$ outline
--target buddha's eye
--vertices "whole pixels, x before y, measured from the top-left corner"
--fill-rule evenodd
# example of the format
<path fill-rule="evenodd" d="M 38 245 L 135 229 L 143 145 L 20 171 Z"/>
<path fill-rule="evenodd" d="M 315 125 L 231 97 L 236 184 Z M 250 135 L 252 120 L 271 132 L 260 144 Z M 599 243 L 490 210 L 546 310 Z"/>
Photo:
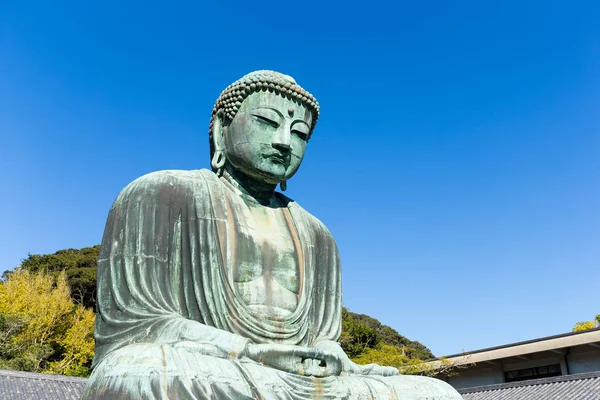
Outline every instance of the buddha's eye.
<path fill-rule="evenodd" d="M 258 121 L 264 124 L 266 124 L 274 128 L 278 128 L 279 127 L 279 123 L 271 119 L 259 114 L 252 114 L 253 117 Z"/>
<path fill-rule="evenodd" d="M 302 140 L 306 141 L 308 138 L 308 134 L 299 130 L 295 129 L 294 129 L 290 132 L 300 138 Z"/>

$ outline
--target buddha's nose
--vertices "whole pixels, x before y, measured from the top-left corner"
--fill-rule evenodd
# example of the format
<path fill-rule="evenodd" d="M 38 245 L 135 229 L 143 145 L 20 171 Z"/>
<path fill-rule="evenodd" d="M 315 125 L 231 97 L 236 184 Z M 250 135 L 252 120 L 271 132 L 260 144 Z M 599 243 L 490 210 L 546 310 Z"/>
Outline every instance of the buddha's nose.
<path fill-rule="evenodd" d="M 291 150 L 291 136 L 290 134 L 287 130 L 281 129 L 279 130 L 278 130 L 277 134 L 274 138 L 272 144 L 274 148 L 276 148 L 281 151 L 287 151 Z"/>

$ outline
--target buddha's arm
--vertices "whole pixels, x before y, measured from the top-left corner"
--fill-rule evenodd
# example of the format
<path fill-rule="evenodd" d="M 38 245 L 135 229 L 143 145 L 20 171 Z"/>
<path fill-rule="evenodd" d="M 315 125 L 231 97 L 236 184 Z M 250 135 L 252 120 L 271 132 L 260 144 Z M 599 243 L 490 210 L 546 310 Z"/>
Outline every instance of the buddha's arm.
<path fill-rule="evenodd" d="M 98 264 L 98 314 L 96 326 L 97 362 L 110 352 L 133 343 L 160 343 L 198 347 L 199 351 L 220 357 L 237 356 L 245 350 L 250 340 L 222 328 L 229 320 L 218 300 L 217 291 L 208 274 L 214 270 L 214 250 L 218 245 L 210 228 L 212 223 L 210 204 L 198 193 L 208 191 L 199 174 L 175 171 L 150 174 L 135 181 L 126 187 L 115 200 L 108 217 Z"/>
<path fill-rule="evenodd" d="M 215 356 L 223 358 L 228 357 L 234 358 L 241 357 L 246 353 L 251 341 L 239 335 L 178 316 L 175 320 L 167 321 L 169 331 L 171 336 L 168 341 L 184 347 L 193 348 L 199 345 L 200 351 Z"/>

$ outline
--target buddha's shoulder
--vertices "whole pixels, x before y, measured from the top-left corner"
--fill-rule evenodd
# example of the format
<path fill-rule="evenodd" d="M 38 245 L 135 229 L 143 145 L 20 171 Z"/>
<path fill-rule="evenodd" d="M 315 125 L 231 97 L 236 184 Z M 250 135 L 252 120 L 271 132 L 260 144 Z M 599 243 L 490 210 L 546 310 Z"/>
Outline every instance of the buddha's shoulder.
<path fill-rule="evenodd" d="M 318 233 L 334 239 L 329 230 L 323 222 L 319 219 L 309 212 L 294 200 L 278 192 L 279 197 L 290 210 L 293 210 L 295 216 L 302 218 L 303 222 L 311 227 L 310 231 Z"/>
<path fill-rule="evenodd" d="M 197 192 L 209 191 L 211 186 L 218 185 L 218 178 L 212 171 L 205 169 L 199 170 L 166 170 L 156 171 L 142 176 L 136 179 L 125 187 L 120 194 L 117 200 L 122 200 L 129 199 L 133 196 L 136 197 L 141 196 L 153 198 L 167 196 L 173 198 L 189 196 Z"/>

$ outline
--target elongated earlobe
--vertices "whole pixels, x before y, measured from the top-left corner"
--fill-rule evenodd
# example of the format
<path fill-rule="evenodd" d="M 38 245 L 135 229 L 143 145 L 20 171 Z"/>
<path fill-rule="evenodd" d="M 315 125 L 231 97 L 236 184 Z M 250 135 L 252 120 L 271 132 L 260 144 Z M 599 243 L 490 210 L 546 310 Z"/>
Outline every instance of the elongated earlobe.
<path fill-rule="evenodd" d="M 212 137 L 214 149 L 214 153 L 211 162 L 211 166 L 212 168 L 218 176 L 222 175 L 223 169 L 225 165 L 226 161 L 226 155 L 224 150 L 223 139 L 223 128 L 221 118 L 222 116 L 220 112 L 217 116 L 215 116 L 212 128 Z"/>
<path fill-rule="evenodd" d="M 223 168 L 225 165 L 226 159 L 224 151 L 220 150 L 215 150 L 213 157 L 211 161 L 211 166 L 219 177 L 222 173 Z"/>
<path fill-rule="evenodd" d="M 284 181 L 280 183 L 280 187 L 281 191 L 286 191 L 287 189 L 287 181 Z"/>

